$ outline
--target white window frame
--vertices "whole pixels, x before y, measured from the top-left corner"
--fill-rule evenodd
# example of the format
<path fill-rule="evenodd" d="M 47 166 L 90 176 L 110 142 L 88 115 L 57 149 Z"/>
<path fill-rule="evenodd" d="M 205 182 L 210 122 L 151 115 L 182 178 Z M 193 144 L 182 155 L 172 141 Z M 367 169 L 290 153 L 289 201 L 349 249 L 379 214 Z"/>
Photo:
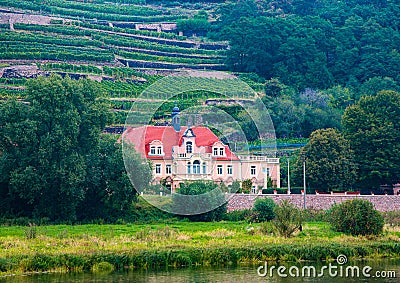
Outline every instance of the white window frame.
<path fill-rule="evenodd" d="M 223 165 L 217 165 L 217 175 L 222 175 L 223 173 Z"/>
<path fill-rule="evenodd" d="M 193 174 L 201 174 L 201 165 L 200 161 L 196 160 L 193 163 L 193 167 L 192 165 L 193 169 L 192 167 Z M 194 163 L 197 161 L 199 163 Z"/>
<path fill-rule="evenodd" d="M 162 165 L 161 164 L 155 164 L 155 174 L 159 175 L 160 173 L 161 175 Z"/>
<path fill-rule="evenodd" d="M 166 174 L 172 174 L 172 165 L 170 164 L 166 164 L 166 168 L 165 166 L 166 170 Z"/>
<path fill-rule="evenodd" d="M 186 153 L 193 153 L 193 143 L 191 141 L 187 141 L 189 142 L 186 142 Z"/>
<path fill-rule="evenodd" d="M 233 166 L 231 165 L 227 165 L 227 174 L 229 175 L 233 175 Z"/>
<path fill-rule="evenodd" d="M 156 155 L 156 147 L 154 146 L 150 146 L 150 155 Z"/>
<path fill-rule="evenodd" d="M 250 168 L 250 173 L 252 176 L 256 176 L 257 174 L 257 167 L 254 165 L 253 164 Z"/>
<path fill-rule="evenodd" d="M 219 150 L 220 156 L 224 156 L 225 155 L 224 151 L 225 152 L 224 148 L 223 147 L 219 148 Z"/>
<path fill-rule="evenodd" d="M 218 156 L 218 148 L 213 148 L 213 154 L 214 156 Z"/>

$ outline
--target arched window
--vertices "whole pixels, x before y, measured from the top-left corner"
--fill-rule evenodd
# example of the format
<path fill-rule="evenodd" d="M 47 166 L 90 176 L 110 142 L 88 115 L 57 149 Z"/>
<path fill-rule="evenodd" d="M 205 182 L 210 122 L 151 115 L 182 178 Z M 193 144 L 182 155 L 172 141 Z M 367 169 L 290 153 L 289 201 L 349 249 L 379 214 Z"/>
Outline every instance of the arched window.
<path fill-rule="evenodd" d="M 192 153 L 193 147 L 192 148 L 192 143 L 193 142 L 190 141 L 186 142 L 186 153 Z"/>
<path fill-rule="evenodd" d="M 187 174 L 191 174 L 191 164 L 189 161 L 187 164 Z"/>
<path fill-rule="evenodd" d="M 200 174 L 200 161 L 197 160 L 193 162 L 193 174 Z"/>

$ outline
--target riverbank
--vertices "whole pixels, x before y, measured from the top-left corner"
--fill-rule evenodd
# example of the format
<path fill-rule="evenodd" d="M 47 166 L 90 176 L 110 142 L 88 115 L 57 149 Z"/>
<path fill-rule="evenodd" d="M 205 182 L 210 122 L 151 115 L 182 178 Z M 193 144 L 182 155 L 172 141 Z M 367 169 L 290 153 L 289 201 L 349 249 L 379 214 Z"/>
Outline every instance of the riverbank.
<path fill-rule="evenodd" d="M 400 231 L 398 227 L 387 229 L 383 235 L 372 239 L 364 237 L 354 237 L 331 231 L 327 223 L 306 223 L 301 233 L 290 239 L 286 239 L 272 235 L 268 224 L 252 224 L 237 222 L 203 223 L 175 222 L 167 224 L 90 225 L 71 226 L 65 225 L 30 227 L 0 227 L 0 275 L 47 271 L 66 272 L 90 271 L 100 263 L 106 262 L 112 265 L 112 269 L 118 270 L 140 268 L 157 268 L 166 266 L 177 267 L 197 265 L 208 266 L 222 266 L 261 262 L 266 260 L 283 261 L 323 260 L 332 261 L 339 255 L 343 254 L 350 258 L 374 258 L 393 257 L 400 258 Z"/>

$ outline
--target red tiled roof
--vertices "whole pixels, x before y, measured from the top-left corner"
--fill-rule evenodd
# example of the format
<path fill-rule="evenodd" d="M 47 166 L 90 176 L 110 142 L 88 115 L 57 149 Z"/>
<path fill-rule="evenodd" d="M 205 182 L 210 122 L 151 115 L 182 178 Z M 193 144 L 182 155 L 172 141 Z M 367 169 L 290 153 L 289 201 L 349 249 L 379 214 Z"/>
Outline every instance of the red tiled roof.
<path fill-rule="evenodd" d="M 135 145 L 135 149 L 148 159 L 172 159 L 172 146 L 181 145 L 182 141 L 182 137 L 188 127 L 181 127 L 181 131 L 178 133 L 170 126 L 143 126 L 136 128 L 128 128 L 123 134 L 124 141 Z M 191 127 L 196 137 L 195 140 L 196 145 L 200 147 L 202 146 L 206 148 L 206 153 L 211 153 L 213 144 L 221 140 L 207 127 Z M 162 141 L 164 150 L 165 156 L 149 156 L 150 143 L 155 140 Z M 228 146 L 225 146 L 225 151 L 226 157 L 218 157 L 217 160 L 238 160 L 238 157 L 233 153 L 231 151 Z"/>

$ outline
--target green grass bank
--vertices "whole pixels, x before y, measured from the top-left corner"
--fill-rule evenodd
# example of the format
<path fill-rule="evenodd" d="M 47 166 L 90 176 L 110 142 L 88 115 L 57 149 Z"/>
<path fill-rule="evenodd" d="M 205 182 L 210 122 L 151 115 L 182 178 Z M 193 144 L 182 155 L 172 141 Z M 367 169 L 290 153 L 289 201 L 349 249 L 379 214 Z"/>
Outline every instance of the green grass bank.
<path fill-rule="evenodd" d="M 66 272 L 97 271 L 102 268 L 109 270 L 116 270 L 142 268 L 181 267 L 194 265 L 211 266 L 222 266 L 255 263 L 267 260 L 280 261 L 332 261 L 342 253 L 351 259 L 366 258 L 400 258 L 400 229 L 396 227 L 386 228 L 384 234 L 376 238 L 354 237 L 331 231 L 326 223 L 306 223 L 302 232 L 292 238 L 286 239 L 273 235 L 268 224 L 251 224 L 239 222 L 200 223 L 182 222 L 175 222 L 166 224 L 89 225 L 70 226 L 65 225 L 24 227 L 18 226 L 9 227 L 5 226 L 0 227 L 0 275 L 47 271 L 58 272 Z"/>

